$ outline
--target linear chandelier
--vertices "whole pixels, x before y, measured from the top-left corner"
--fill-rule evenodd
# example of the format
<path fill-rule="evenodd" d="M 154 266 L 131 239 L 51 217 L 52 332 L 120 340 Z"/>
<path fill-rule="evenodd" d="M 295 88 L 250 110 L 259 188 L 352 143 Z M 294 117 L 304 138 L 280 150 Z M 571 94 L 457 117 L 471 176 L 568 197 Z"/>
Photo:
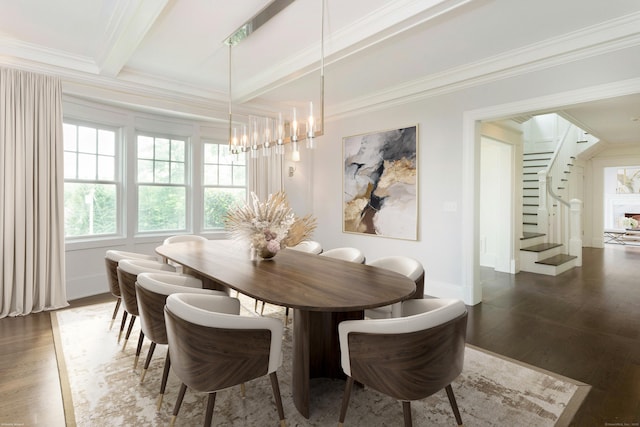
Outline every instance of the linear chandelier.
<path fill-rule="evenodd" d="M 325 0 L 322 0 L 320 60 L 320 99 L 319 120 L 315 119 L 313 102 L 309 102 L 307 119 L 300 121 L 298 108 L 292 107 L 290 116 L 279 113 L 276 117 L 234 114 L 233 109 L 232 86 L 232 50 L 234 46 L 241 42 L 276 15 L 295 0 L 274 0 L 232 33 L 224 42 L 229 48 L 229 98 L 228 103 L 229 125 L 229 147 L 233 154 L 250 151 L 253 158 L 258 156 L 260 151 L 266 156 L 271 155 L 271 149 L 275 148 L 277 154 L 284 155 L 286 144 L 291 144 L 292 150 L 292 160 L 299 161 L 299 143 L 306 140 L 307 148 L 311 149 L 315 148 L 315 138 L 324 134 L 324 18 Z"/>

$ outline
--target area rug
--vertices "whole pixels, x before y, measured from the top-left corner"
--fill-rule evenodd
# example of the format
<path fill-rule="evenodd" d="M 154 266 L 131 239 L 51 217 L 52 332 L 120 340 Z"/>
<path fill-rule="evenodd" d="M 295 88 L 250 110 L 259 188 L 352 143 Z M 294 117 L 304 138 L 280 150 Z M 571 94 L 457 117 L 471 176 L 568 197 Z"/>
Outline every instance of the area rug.
<path fill-rule="evenodd" d="M 171 372 L 162 407 L 157 411 L 156 404 L 167 346 L 158 346 L 144 381 L 140 384 L 141 368 L 150 343 L 146 339 L 137 369 L 132 369 L 139 329 L 134 328 L 131 338 L 123 350 L 123 342 L 118 343 L 118 322 L 112 324 L 111 315 L 114 304 L 108 303 L 51 312 L 67 426 L 168 426 L 179 386 L 179 379 Z M 452 385 L 464 424 L 468 426 L 567 426 L 590 389 L 588 385 L 467 345 L 463 372 Z M 278 373 L 287 426 L 336 426 L 344 388 L 344 380 L 314 379 L 311 383 L 311 414 L 308 420 L 296 411 L 291 394 L 291 327 L 285 329 L 283 345 L 284 362 Z M 217 393 L 213 426 L 278 426 L 279 422 L 268 377 L 246 383 L 246 397 L 242 398 L 239 386 Z M 353 389 L 344 425 L 365 426 L 402 425 L 402 405 L 398 402 L 366 387 Z M 414 426 L 456 426 L 445 390 L 428 398 L 411 404 Z M 175 426 L 199 426 L 203 423 L 207 397 L 203 394 L 187 392 Z M 263 315 L 283 318 L 284 309 L 268 304 Z M 253 300 L 241 296 L 243 315 L 253 315 Z"/>

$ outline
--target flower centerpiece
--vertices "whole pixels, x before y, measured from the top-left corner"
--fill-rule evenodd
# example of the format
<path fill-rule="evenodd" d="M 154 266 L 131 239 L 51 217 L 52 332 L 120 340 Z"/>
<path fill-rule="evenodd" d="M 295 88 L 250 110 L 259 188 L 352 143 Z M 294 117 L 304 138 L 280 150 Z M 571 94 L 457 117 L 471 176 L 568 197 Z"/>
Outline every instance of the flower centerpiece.
<path fill-rule="evenodd" d="M 625 229 L 634 229 L 638 228 L 638 220 L 632 217 L 625 217 L 623 220 L 623 225 Z"/>
<path fill-rule="evenodd" d="M 251 202 L 245 205 L 229 211 L 225 219 L 225 226 L 235 239 L 249 242 L 252 249 L 262 258 L 271 258 L 280 250 L 288 246 L 294 246 L 310 237 L 316 226 L 315 218 L 308 215 L 302 218 L 297 217 L 289 206 L 285 193 L 281 191 L 268 197 L 267 202 L 261 202 L 255 193 L 251 193 Z"/>

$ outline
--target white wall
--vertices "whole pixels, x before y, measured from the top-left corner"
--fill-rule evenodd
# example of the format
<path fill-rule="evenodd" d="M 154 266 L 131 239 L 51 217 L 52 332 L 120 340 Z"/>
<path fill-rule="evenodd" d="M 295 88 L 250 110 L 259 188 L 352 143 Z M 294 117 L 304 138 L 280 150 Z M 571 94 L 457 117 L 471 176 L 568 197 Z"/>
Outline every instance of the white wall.
<path fill-rule="evenodd" d="M 318 218 L 316 237 L 325 247 L 354 246 L 363 250 L 368 260 L 392 254 L 414 256 L 426 267 L 425 293 L 434 296 L 463 298 L 467 304 L 476 304 L 482 299 L 478 270 L 478 214 L 479 140 L 474 123 L 478 120 L 492 120 L 546 108 L 558 108 L 568 103 L 589 99 L 595 87 L 637 78 L 640 67 L 640 47 L 624 51 L 610 52 L 573 63 L 542 69 L 480 86 L 429 97 L 419 100 L 340 118 L 333 118 L 326 123 L 325 135 L 317 140 L 317 148 L 313 155 L 313 203 L 308 206 Z M 342 137 L 375 131 L 408 126 L 418 124 L 419 153 L 419 228 L 417 242 L 346 233 L 342 233 Z M 306 200 L 308 193 L 296 193 L 289 181 L 289 197 L 293 200 Z M 640 81 L 634 80 L 631 86 L 640 92 Z M 326 87 L 328 93 L 332 84 L 327 80 Z M 302 152 L 303 158 L 310 153 Z"/>
<path fill-rule="evenodd" d="M 353 246 L 361 248 L 369 260 L 392 254 L 413 256 L 425 265 L 425 293 L 433 296 L 462 298 L 467 304 L 477 304 L 482 298 L 478 269 L 478 237 L 479 141 L 477 120 L 492 120 L 546 108 L 555 109 L 565 105 L 607 96 L 599 87 L 638 78 L 640 67 L 640 47 L 612 52 L 605 52 L 599 56 L 557 66 L 547 63 L 545 67 L 505 76 L 502 80 L 487 79 L 484 85 L 467 88 L 462 84 L 454 88 L 440 88 L 437 93 L 417 94 L 412 100 L 388 104 L 342 117 L 329 117 L 325 127 L 325 135 L 317 139 L 317 149 L 312 153 L 302 151 L 302 161 L 297 163 L 294 177 L 285 179 L 292 207 L 300 214 L 312 212 L 318 218 L 318 228 L 314 236 L 326 247 Z M 418 124 L 419 221 L 417 242 L 346 233 L 342 233 L 342 137 L 394 128 L 400 128 Z M 67 247 L 68 295 L 71 299 L 108 291 L 103 260 L 105 248 L 112 245 L 124 249 L 150 253 L 161 240 L 153 241 L 134 239 L 115 241 L 96 247 Z M 631 90 L 640 91 L 640 81 L 634 80 L 610 95 L 615 97 Z M 331 68 L 327 72 L 326 88 L 327 98 L 331 97 Z M 128 113 L 123 116 L 130 125 L 135 126 L 137 114 Z M 160 118 L 165 121 L 188 125 L 184 120 Z M 597 179 L 586 176 L 587 185 L 593 186 Z M 597 218 L 590 226 L 597 229 Z M 194 129 L 197 136 L 201 128 Z"/>

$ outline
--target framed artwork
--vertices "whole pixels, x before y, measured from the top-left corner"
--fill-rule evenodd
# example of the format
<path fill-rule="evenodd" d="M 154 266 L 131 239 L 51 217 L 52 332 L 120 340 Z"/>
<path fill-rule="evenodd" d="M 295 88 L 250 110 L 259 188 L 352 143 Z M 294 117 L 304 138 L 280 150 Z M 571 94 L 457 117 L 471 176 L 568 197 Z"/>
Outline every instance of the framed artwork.
<path fill-rule="evenodd" d="M 417 126 L 408 127 L 358 135 L 343 138 L 343 155 L 344 161 L 343 184 L 343 232 L 357 233 L 411 240 L 417 240 Z"/>
<path fill-rule="evenodd" d="M 625 168 L 623 169 L 618 169 L 617 176 L 617 184 L 616 193 L 621 194 L 636 194 L 640 193 L 640 168 Z"/>

